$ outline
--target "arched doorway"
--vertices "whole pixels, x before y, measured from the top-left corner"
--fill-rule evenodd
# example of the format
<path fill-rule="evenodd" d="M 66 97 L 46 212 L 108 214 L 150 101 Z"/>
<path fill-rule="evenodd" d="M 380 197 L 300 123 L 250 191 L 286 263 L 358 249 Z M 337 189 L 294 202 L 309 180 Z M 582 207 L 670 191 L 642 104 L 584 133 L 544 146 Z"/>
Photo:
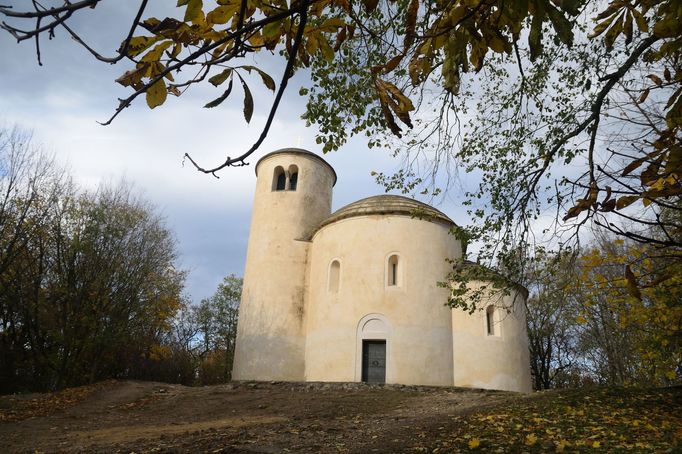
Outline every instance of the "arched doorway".
<path fill-rule="evenodd" d="M 355 377 L 356 381 L 361 381 L 371 383 L 384 383 L 391 380 L 390 355 L 391 348 L 390 339 L 391 330 L 386 318 L 381 314 L 368 314 L 361 319 L 358 325 L 357 332 L 356 365 L 356 370 Z"/>

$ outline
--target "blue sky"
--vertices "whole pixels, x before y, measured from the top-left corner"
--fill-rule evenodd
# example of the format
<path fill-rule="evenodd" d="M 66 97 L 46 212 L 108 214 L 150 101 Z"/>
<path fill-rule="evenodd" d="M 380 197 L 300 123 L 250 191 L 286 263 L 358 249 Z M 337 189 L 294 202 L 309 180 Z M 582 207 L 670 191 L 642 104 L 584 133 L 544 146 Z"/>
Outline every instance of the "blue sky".
<path fill-rule="evenodd" d="M 95 121 L 105 121 L 113 112 L 119 98 L 130 92 L 113 81 L 129 68 L 124 62 L 114 66 L 97 61 L 67 37 L 63 30 L 58 30 L 56 39 L 42 41 L 43 67 L 38 66 L 32 40 L 18 44 L 6 33 L 0 34 L 0 87 L 0 121 L 9 125 L 16 124 L 33 131 L 35 138 L 69 167 L 77 182 L 90 189 L 101 183 L 116 183 L 123 179 L 130 183 L 160 210 L 178 239 L 182 267 L 188 269 L 187 292 L 196 301 L 213 293 L 223 276 L 232 273 L 239 275 L 243 272 L 255 178 L 253 165 L 263 154 L 282 147 L 297 146 L 321 153 L 314 139 L 316 130 L 306 127 L 301 117 L 305 101 L 298 96 L 298 88 L 308 81 L 302 72 L 291 81 L 269 136 L 251 160 L 252 166 L 223 170 L 218 179 L 197 172 L 187 164 L 183 167 L 182 156 L 187 150 L 203 165 L 217 164 L 227 155 L 234 156 L 249 148 L 259 135 L 272 98 L 256 76 L 252 80 L 256 108 L 250 126 L 243 121 L 241 93 L 236 90 L 232 98 L 216 109 L 203 109 L 203 105 L 223 92 L 207 84 L 195 87 L 178 98 L 169 96 L 167 103 L 153 111 L 148 109 L 142 97 L 108 126 L 101 126 Z M 392 172 L 401 164 L 385 150 L 369 150 L 363 140 L 353 139 L 338 152 L 323 156 L 335 169 L 339 177 L 334 193 L 333 210 L 357 199 L 384 192 L 370 175 L 371 171 Z M 71 22 L 100 51 L 111 54 L 123 37 L 135 3 L 106 1 Z M 152 2 L 149 15 L 165 16 L 177 14 L 174 2 Z M 450 203 L 438 206 L 460 224 L 466 224 L 450 196 Z M 271 73 L 277 81 L 282 67 L 269 66 Z M 254 63 L 270 65 L 266 60 Z"/>

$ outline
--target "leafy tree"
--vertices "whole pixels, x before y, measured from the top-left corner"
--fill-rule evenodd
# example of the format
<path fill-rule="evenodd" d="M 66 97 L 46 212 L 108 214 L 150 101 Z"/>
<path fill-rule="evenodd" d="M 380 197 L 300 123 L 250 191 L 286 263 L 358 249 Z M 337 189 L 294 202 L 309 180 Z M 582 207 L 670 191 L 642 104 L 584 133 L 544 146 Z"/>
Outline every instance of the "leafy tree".
<path fill-rule="evenodd" d="M 580 324 L 579 341 L 584 352 L 589 354 L 589 360 L 585 363 L 610 383 L 629 384 L 672 383 L 679 380 L 682 373 L 682 269 L 677 258 L 663 255 L 655 247 L 601 237 L 596 247 L 581 255 L 578 278 L 572 292 L 576 300 L 578 312 L 577 320 Z"/>
<path fill-rule="evenodd" d="M 210 298 L 202 300 L 200 304 L 196 309 L 196 318 L 203 346 L 201 350 L 200 381 L 205 384 L 225 382 L 231 380 L 232 366 L 234 357 L 239 305 L 241 297 L 243 279 L 232 274 L 225 277 L 215 292 Z"/>
<path fill-rule="evenodd" d="M 0 177 L 4 198 L 0 227 L 0 249 L 4 263 L 0 273 L 0 392 L 28 389 L 51 389 L 80 384 L 115 376 L 133 376 L 140 372 L 134 368 L 142 359 L 157 356 L 162 347 L 161 342 L 179 306 L 184 274 L 174 267 L 176 257 L 175 240 L 153 208 L 136 198 L 128 187 L 102 188 L 96 192 L 79 192 L 55 165 L 36 150 L 26 136 L 15 132 L 10 133 L 0 152 L 0 160 L 6 171 Z"/>
<path fill-rule="evenodd" d="M 615 238 L 603 232 L 582 252 L 566 251 L 561 254 L 547 254 L 541 251 L 531 260 L 526 282 L 531 294 L 528 300 L 528 334 L 530 342 L 531 366 L 536 389 L 596 383 L 615 385 L 667 385 L 677 383 L 682 375 L 682 319 L 680 267 L 677 257 L 663 254 L 658 247 Z"/>
<path fill-rule="evenodd" d="M 533 382 L 534 389 L 538 390 L 579 385 L 573 379 L 580 374 L 578 361 L 580 354 L 575 339 L 577 321 L 575 308 L 571 306 L 570 287 L 574 273 L 574 264 L 570 253 L 559 255 L 546 253 L 540 250 L 530 263 L 527 272 L 528 276 L 526 282 L 529 288 L 530 294 L 526 304 L 527 312 L 526 316 Z"/>
<path fill-rule="evenodd" d="M 121 44 L 113 56 L 104 56 L 88 45 L 69 24 L 69 19 L 104 0 L 85 0 L 46 7 L 37 2 L 23 8 L 0 7 L 0 11 L 8 20 L 1 26 L 19 41 L 34 39 L 40 60 L 40 36 L 62 30 L 99 60 L 110 63 L 126 60 L 130 68 L 117 81 L 133 91 L 121 102 L 109 122 L 144 93 L 150 109 L 165 104 L 169 93 L 179 97 L 189 86 L 206 81 L 221 90 L 205 107 L 213 109 L 229 98 L 236 84 L 241 87 L 245 120 L 250 122 L 255 108 L 248 78 L 253 75 L 275 93 L 261 136 L 249 149 L 214 166 L 201 166 L 187 153 L 186 158 L 200 171 L 214 175 L 225 167 L 246 165 L 267 134 L 292 74 L 305 67 L 310 73 L 312 85 L 299 91 L 308 98 L 305 120 L 320 127 L 318 141 L 325 152 L 338 149 L 353 134 L 366 134 L 370 146 L 388 145 L 406 164 L 396 175 L 376 175 L 387 188 L 438 195 L 442 175 L 451 176 L 453 167 L 480 176 L 479 186 L 464 193 L 475 223 L 466 236 L 485 245 L 478 259 L 499 265 L 508 281 L 523 279 L 525 251 L 534 240 L 531 226 L 550 211 L 556 222 L 545 231 L 557 237 L 565 230 L 575 238 L 580 227 L 590 222 L 637 242 L 657 245 L 680 261 L 680 215 L 665 215 L 680 210 L 682 151 L 682 10 L 678 0 L 612 0 L 606 3 L 583 0 L 458 0 L 448 1 L 403 0 L 350 2 L 346 0 L 300 0 L 295 2 L 251 0 L 217 0 L 217 4 L 195 0 L 178 0 L 179 18 L 144 18 L 147 1 L 141 1 Z M 241 58 L 267 52 L 287 62 L 277 81 L 260 66 L 245 64 Z"/>

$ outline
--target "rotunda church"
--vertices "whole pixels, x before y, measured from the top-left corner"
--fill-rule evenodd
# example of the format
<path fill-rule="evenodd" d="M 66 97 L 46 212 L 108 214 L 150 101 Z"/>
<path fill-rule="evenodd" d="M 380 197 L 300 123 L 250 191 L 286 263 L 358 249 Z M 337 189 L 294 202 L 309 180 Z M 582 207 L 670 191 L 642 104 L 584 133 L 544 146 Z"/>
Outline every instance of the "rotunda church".
<path fill-rule="evenodd" d="M 404 196 L 382 195 L 359 200 L 331 213 L 332 189 L 337 179 L 334 169 L 318 155 L 301 149 L 289 148 L 269 153 L 256 163 L 257 180 L 239 316 L 233 374 L 234 380 L 363 382 L 473 387 L 528 392 L 531 387 L 523 289 L 514 288 L 501 300 L 490 301 L 486 309 L 471 314 L 446 306 L 448 290 L 439 286 L 453 266 L 445 259 L 462 260 L 462 243 L 448 231 L 456 224 L 438 209 Z"/>

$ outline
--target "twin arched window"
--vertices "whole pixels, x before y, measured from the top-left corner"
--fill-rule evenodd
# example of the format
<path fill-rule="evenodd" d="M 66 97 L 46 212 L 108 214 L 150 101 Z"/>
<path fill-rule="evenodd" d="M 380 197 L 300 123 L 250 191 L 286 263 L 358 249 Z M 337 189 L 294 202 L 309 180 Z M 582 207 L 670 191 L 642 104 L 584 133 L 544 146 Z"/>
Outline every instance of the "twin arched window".
<path fill-rule="evenodd" d="M 295 165 L 290 165 L 286 172 L 282 166 L 277 166 L 274 171 L 272 189 L 274 191 L 283 191 L 287 190 L 291 191 L 295 191 L 297 187 L 298 177 L 298 167 Z"/>

